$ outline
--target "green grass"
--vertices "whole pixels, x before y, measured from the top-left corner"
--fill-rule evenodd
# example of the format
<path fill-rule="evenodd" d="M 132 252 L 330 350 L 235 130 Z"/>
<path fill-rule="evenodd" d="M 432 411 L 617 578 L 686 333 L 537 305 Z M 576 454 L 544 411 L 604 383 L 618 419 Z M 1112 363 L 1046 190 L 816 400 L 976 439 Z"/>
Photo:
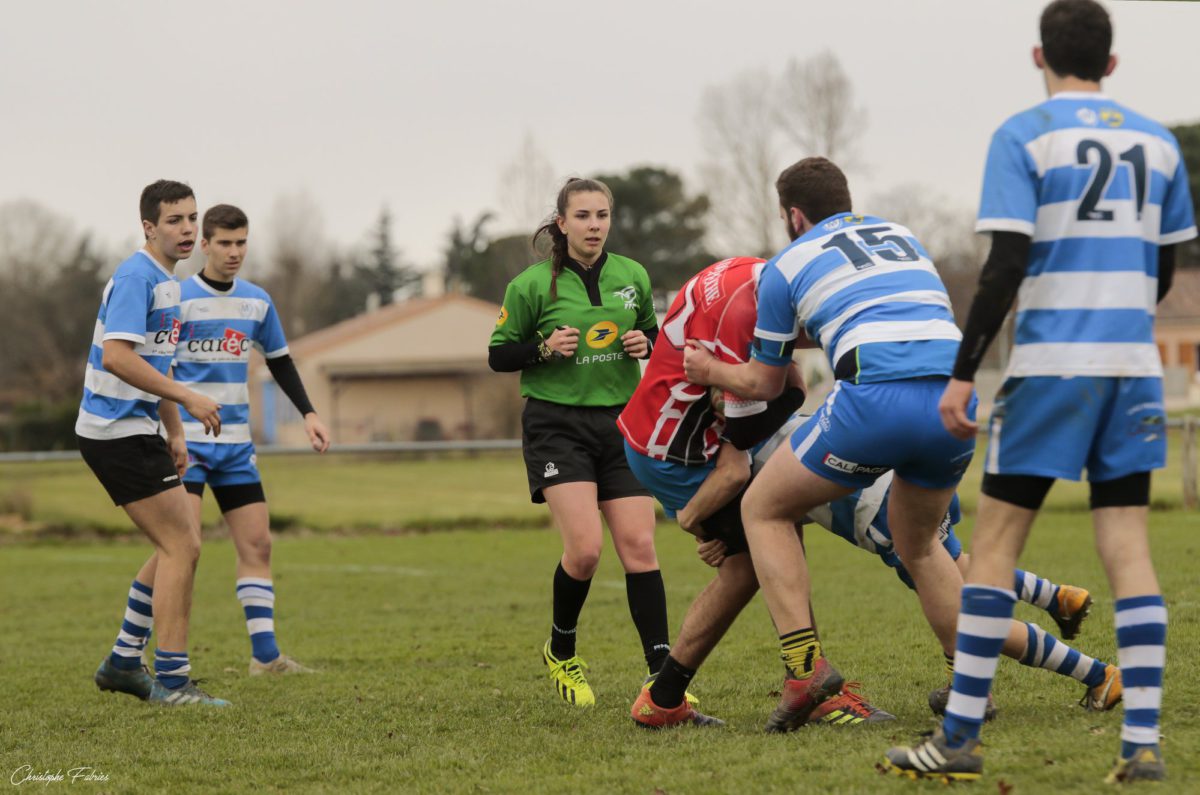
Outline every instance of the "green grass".
<path fill-rule="evenodd" d="M 428 458 L 391 458 L 332 455 L 266 456 L 259 461 L 276 530 L 297 527 L 318 531 L 375 531 L 547 526 L 547 510 L 530 503 L 520 453 L 488 453 Z M 62 535 L 90 531 L 104 535 L 135 535 L 124 512 L 114 507 L 82 461 L 0 465 L 0 538 L 47 533 Z M 1180 508 L 1182 500 L 1180 439 L 1177 431 L 1170 436 L 1168 467 L 1154 475 L 1154 500 L 1157 508 Z M 1046 507 L 1054 512 L 1087 510 L 1087 485 L 1060 481 L 1051 492 Z M 982 442 L 961 491 L 965 510 L 973 511 L 983 463 L 984 447 Z M 205 499 L 204 520 L 207 527 L 218 524 L 219 515 L 211 496 Z"/>
<path fill-rule="evenodd" d="M 233 548 L 220 534 L 206 542 L 196 587 L 192 638 L 193 666 L 211 691 L 236 703 L 230 711 L 163 710 L 94 689 L 90 675 L 116 635 L 130 578 L 148 551 L 146 543 L 98 539 L 81 530 L 126 537 L 130 526 L 81 463 L 0 466 L 0 585 L 0 772 L 31 764 L 35 772 L 90 766 L 110 776 L 107 783 L 70 785 L 98 792 L 133 792 L 158 787 L 184 791 L 557 792 L 910 792 L 942 789 L 878 776 L 872 768 L 886 747 L 932 726 L 924 699 L 943 679 L 939 651 L 914 599 L 876 559 L 823 533 L 808 533 L 816 610 L 827 652 L 848 678 L 861 680 L 870 699 L 901 717 L 899 723 L 851 729 L 812 728 L 781 738 L 760 733 L 780 678 L 773 631 L 761 600 L 755 600 L 705 666 L 693 687 L 706 710 L 730 721 L 726 730 L 647 733 L 632 727 L 627 712 L 644 672 L 616 558 L 608 547 L 581 622 L 581 646 L 600 705 L 592 712 L 575 712 L 557 701 L 538 658 L 547 631 L 551 573 L 562 549 L 542 507 L 529 505 L 519 456 L 499 454 L 414 460 L 306 456 L 267 458 L 261 464 L 277 525 L 298 525 L 318 532 L 276 534 L 275 561 L 280 639 L 286 651 L 323 672 L 311 678 L 266 681 L 244 675 L 250 649 L 233 588 Z M 1005 662 L 996 685 L 1001 718 L 986 731 L 986 780 L 975 789 L 990 793 L 1000 780 L 1022 792 L 1094 792 L 1118 745 L 1120 713 L 1090 714 L 1075 706 L 1083 688 L 1073 681 Z M 1180 511 L 1178 444 L 1172 444 L 1171 466 L 1155 479 L 1154 547 L 1171 613 L 1164 727 L 1171 782 L 1158 793 L 1200 790 L 1200 663 L 1200 606 L 1194 582 L 1200 554 L 1196 515 Z M 1111 602 L 1092 546 L 1083 485 L 1059 484 L 1034 534 L 1023 564 L 1044 576 L 1093 588 L 1098 603 L 1077 644 L 1084 652 L 1114 660 Z M 695 560 L 691 539 L 665 523 L 657 536 L 674 629 L 711 571 Z M 981 465 L 978 458 L 962 492 L 969 530 Z M 337 531 L 446 529 L 395 536 Z M 1053 628 L 1046 616 L 1020 605 L 1019 616 Z M 217 520 L 210 496 L 205 520 Z"/>
<path fill-rule="evenodd" d="M 862 680 L 869 698 L 901 717 L 899 723 L 850 729 L 815 727 L 782 737 L 761 734 L 780 675 L 772 629 L 760 598 L 755 600 L 706 665 L 693 686 L 705 710 L 730 721 L 723 730 L 647 733 L 632 726 L 627 712 L 644 672 L 616 558 L 608 548 L 583 616 L 580 639 L 599 702 L 594 712 L 575 711 L 557 701 L 538 658 L 549 620 L 549 585 L 560 545 L 550 530 L 520 529 L 402 535 L 280 537 L 275 548 L 279 632 L 283 648 L 323 672 L 313 677 L 275 680 L 245 676 L 249 646 L 233 588 L 233 549 L 224 539 L 207 542 L 196 585 L 192 638 L 193 666 L 211 691 L 235 702 L 231 710 L 161 709 L 95 689 L 89 677 L 115 636 L 129 580 L 147 551 L 144 545 L 111 542 L 11 544 L 0 550 L 0 773 L 30 764 L 36 772 L 88 765 L 110 776 L 108 783 L 72 785 L 94 792 L 172 791 L 483 792 L 757 792 L 902 793 L 943 790 L 879 776 L 872 767 L 887 746 L 932 726 L 924 698 L 943 681 L 939 651 L 911 594 L 874 558 L 824 533 L 809 533 L 816 610 L 827 652 L 848 678 Z M 1004 662 L 996 685 L 1001 717 L 986 730 L 986 779 L 975 790 L 993 793 L 1001 780 L 1023 792 L 1096 792 L 1118 744 L 1120 713 L 1088 714 L 1076 705 L 1083 688 L 1071 680 Z M 1194 516 L 1168 511 L 1154 515 L 1154 543 L 1172 618 L 1164 722 L 1171 782 L 1155 792 L 1188 792 L 1200 789 L 1200 672 L 1193 652 L 1200 644 L 1200 607 L 1194 586 L 1200 547 Z M 1095 588 L 1098 603 L 1077 644 L 1087 652 L 1113 659 L 1112 609 L 1091 544 L 1087 515 L 1057 512 L 1044 517 L 1030 544 L 1025 565 L 1043 575 Z M 658 537 L 674 628 L 711 571 L 695 560 L 691 539 L 664 523 Z M 1050 627 L 1048 618 L 1023 605 L 1019 614 Z"/>
<path fill-rule="evenodd" d="M 299 526 L 316 531 L 430 529 L 508 526 L 542 527 L 549 522 L 545 507 L 530 504 L 520 453 L 487 453 L 474 456 L 460 455 L 425 459 L 346 456 L 339 455 L 265 456 L 259 462 L 276 529 Z M 113 506 L 83 461 L 0 465 L 0 536 L 51 531 L 60 534 L 85 531 L 116 535 L 136 533 L 123 511 Z M 219 523 L 219 513 L 211 496 L 204 503 L 204 521 L 207 527 Z"/>

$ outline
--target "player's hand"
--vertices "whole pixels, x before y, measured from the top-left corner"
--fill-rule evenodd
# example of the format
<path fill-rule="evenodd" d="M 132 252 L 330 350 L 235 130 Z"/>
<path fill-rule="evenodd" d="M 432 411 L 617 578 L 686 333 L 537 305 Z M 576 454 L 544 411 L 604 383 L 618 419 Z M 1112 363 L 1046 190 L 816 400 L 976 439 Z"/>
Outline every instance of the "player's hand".
<path fill-rule="evenodd" d="M 178 436 L 168 436 L 167 441 L 168 449 L 178 474 L 181 479 L 183 477 L 188 467 L 188 452 L 185 438 L 182 435 Z"/>
<path fill-rule="evenodd" d="M 684 351 L 684 369 L 687 380 L 698 385 L 711 385 L 709 373 L 712 364 L 716 359 L 698 340 L 688 339 Z"/>
<path fill-rule="evenodd" d="M 634 329 L 625 333 L 621 338 L 625 351 L 631 358 L 638 359 L 646 358 L 649 353 L 649 340 L 643 331 Z"/>
<path fill-rule="evenodd" d="M 573 357 L 578 345 L 579 330 L 572 327 L 559 327 L 546 340 L 546 344 L 551 350 L 565 358 Z"/>
<path fill-rule="evenodd" d="M 221 426 L 220 413 L 221 406 L 211 399 L 197 392 L 189 390 L 187 398 L 181 403 L 189 414 L 204 426 L 206 435 L 210 434 L 214 437 L 219 436 Z"/>
<path fill-rule="evenodd" d="M 723 541 L 716 539 L 705 540 L 697 538 L 698 543 L 697 552 L 703 562 L 712 567 L 719 567 L 725 558 L 727 549 Z"/>
<path fill-rule="evenodd" d="M 944 425 L 949 433 L 962 440 L 967 440 L 978 434 L 978 423 L 968 417 L 968 409 L 974 390 L 972 382 L 950 379 L 940 400 L 938 408 Z"/>
<path fill-rule="evenodd" d="M 310 412 L 304 416 L 305 429 L 313 449 L 319 453 L 323 453 L 328 450 L 331 442 L 330 433 L 328 429 L 315 412 Z"/>

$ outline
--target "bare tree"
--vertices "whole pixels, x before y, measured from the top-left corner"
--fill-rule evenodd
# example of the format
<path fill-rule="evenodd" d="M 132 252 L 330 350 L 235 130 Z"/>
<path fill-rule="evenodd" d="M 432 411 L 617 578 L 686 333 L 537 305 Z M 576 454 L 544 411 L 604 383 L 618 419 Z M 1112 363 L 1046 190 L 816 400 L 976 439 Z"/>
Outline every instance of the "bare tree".
<path fill-rule="evenodd" d="M 4 312 L 0 314 L 0 407 L 21 403 L 48 405 L 62 401 L 77 401 L 104 281 L 120 259 L 98 251 L 87 235 L 76 230 L 70 220 L 34 203 L 23 201 L 0 205 L 0 295 L 4 295 Z"/>
<path fill-rule="evenodd" d="M 285 330 L 290 338 L 310 330 L 306 320 L 307 310 L 319 291 L 323 274 L 319 271 L 329 259 L 329 247 L 324 235 L 321 211 L 310 195 L 304 191 L 277 197 L 263 226 L 266 232 L 261 240 L 265 245 L 252 252 L 249 263 L 258 263 L 257 273 L 268 272 L 261 279 L 278 307 Z"/>
<path fill-rule="evenodd" d="M 818 155 L 827 157 L 846 169 L 853 168 L 855 148 L 866 126 L 866 112 L 853 104 L 853 86 L 834 53 L 824 52 L 805 60 L 789 62 L 778 79 L 763 69 L 745 71 L 727 83 L 707 88 L 701 99 L 699 119 L 701 139 L 707 156 L 701 167 L 702 180 L 713 207 L 712 243 L 715 250 L 767 256 L 776 252 L 785 242 L 782 223 L 778 219 L 778 199 L 773 185 L 783 167 L 803 157 Z"/>
<path fill-rule="evenodd" d="M 989 238 L 974 232 L 975 217 L 971 210 L 919 185 L 910 184 L 894 188 L 871 199 L 868 211 L 908 227 L 929 253 L 948 292 L 957 322 L 962 325 L 965 321 L 978 286 L 979 277 L 989 244 Z M 1012 329 L 1011 314 L 999 336 L 1001 343 L 991 345 L 984 366 L 1002 369 L 1006 366 Z"/>
<path fill-rule="evenodd" d="M 23 282 L 37 283 L 49 277 L 54 269 L 70 258 L 76 251 L 81 237 L 67 218 L 30 200 L 18 200 L 0 204 L 0 272 Z"/>
<path fill-rule="evenodd" d="M 727 83 L 706 88 L 701 100 L 699 118 L 701 138 L 707 157 L 700 170 L 705 190 L 712 203 L 714 222 L 709 225 L 714 249 L 729 253 L 771 255 L 785 242 L 782 224 L 778 219 L 778 201 L 773 185 L 781 167 L 778 125 L 775 120 L 775 81 L 762 69 L 743 72 Z"/>
<path fill-rule="evenodd" d="M 500 207 L 514 228 L 525 230 L 538 226 L 554 208 L 553 199 L 557 188 L 554 170 L 542 152 L 533 135 L 527 132 L 518 151 L 501 172 L 498 196 Z"/>
<path fill-rule="evenodd" d="M 853 86 L 836 55 L 829 51 L 824 51 L 803 61 L 791 60 L 785 68 L 779 84 L 779 94 L 775 117 L 784 136 L 805 156 L 823 156 L 837 163 L 845 170 L 853 167 L 856 145 L 866 126 L 866 110 L 853 104 Z"/>

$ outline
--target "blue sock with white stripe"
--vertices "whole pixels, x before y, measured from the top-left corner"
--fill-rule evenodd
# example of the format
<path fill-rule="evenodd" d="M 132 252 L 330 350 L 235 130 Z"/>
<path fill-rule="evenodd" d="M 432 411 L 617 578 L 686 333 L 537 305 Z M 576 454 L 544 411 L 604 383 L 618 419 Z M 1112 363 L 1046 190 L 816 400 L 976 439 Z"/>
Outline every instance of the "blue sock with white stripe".
<path fill-rule="evenodd" d="M 1091 688 L 1103 683 L 1107 663 L 1089 657 L 1046 632 L 1038 625 L 1026 622 L 1027 636 L 1027 648 L 1019 663 L 1027 666 L 1038 667 L 1071 677 Z"/>
<path fill-rule="evenodd" d="M 1016 597 L 1013 591 L 989 586 L 965 585 L 962 591 L 962 600 L 958 623 L 954 674 L 951 693 L 946 710 L 943 729 L 948 745 L 956 749 L 979 735 L 987 706 L 987 700 L 1003 644 L 1010 628 Z"/>
<path fill-rule="evenodd" d="M 121 628 L 109 658 L 112 665 L 120 670 L 137 670 L 142 664 L 142 654 L 152 629 L 153 622 L 152 605 L 153 588 L 134 579 L 128 595 L 127 605 Z"/>
<path fill-rule="evenodd" d="M 1059 586 L 1046 579 L 1027 571 L 1016 569 L 1014 573 L 1014 590 L 1019 600 L 1051 612 L 1056 608 L 1055 598 L 1058 594 Z"/>
<path fill-rule="evenodd" d="M 1116 600 L 1114 607 L 1119 661 L 1122 674 L 1124 709 L 1121 756 L 1129 759 L 1141 748 L 1159 745 L 1159 715 L 1161 705 L 1167 619 L 1167 612 L 1162 595 L 1147 595 Z"/>
<path fill-rule="evenodd" d="M 248 631 L 252 645 L 252 656 L 261 663 L 269 663 L 280 656 L 274 628 L 274 595 L 272 581 L 267 578 L 238 578 L 236 582 L 237 596 L 243 607 Z"/>
<path fill-rule="evenodd" d="M 169 652 L 156 648 L 154 666 L 157 679 L 165 687 L 171 689 L 177 689 L 187 684 L 190 678 L 190 665 L 187 652 Z"/>

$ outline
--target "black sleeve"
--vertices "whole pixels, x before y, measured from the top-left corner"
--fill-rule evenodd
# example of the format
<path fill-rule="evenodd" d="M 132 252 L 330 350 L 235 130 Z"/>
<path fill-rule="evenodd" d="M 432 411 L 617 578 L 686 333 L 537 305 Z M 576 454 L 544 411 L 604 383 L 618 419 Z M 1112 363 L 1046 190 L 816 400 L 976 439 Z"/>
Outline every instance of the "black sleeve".
<path fill-rule="evenodd" d="M 1175 246 L 1163 246 L 1159 250 L 1157 293 L 1157 302 L 1161 302 L 1166 296 L 1172 287 L 1175 268 Z"/>
<path fill-rule="evenodd" d="M 494 372 L 515 372 L 537 364 L 541 362 L 538 343 L 534 342 L 515 342 L 503 343 L 489 347 L 488 352 L 488 365 Z"/>
<path fill-rule="evenodd" d="M 1027 268 L 1031 242 L 1030 236 L 1012 232 L 993 232 L 992 247 L 980 275 L 979 286 L 971 306 L 953 372 L 954 379 L 972 381 L 983 357 L 1002 324 L 1016 297 Z"/>
<path fill-rule="evenodd" d="M 648 351 L 652 351 L 659 335 L 659 327 L 656 325 L 647 329 L 641 329 L 648 339 L 649 345 Z"/>
<path fill-rule="evenodd" d="M 307 395 L 299 374 L 291 357 L 286 355 L 266 359 L 267 367 L 276 383 L 293 404 L 302 416 L 315 411 Z"/>
<path fill-rule="evenodd" d="M 755 415 L 727 419 L 723 438 L 740 450 L 748 450 L 771 436 L 784 424 L 791 415 L 803 405 L 806 396 L 804 390 L 798 387 L 790 386 L 781 395 L 768 403 L 765 410 Z"/>

